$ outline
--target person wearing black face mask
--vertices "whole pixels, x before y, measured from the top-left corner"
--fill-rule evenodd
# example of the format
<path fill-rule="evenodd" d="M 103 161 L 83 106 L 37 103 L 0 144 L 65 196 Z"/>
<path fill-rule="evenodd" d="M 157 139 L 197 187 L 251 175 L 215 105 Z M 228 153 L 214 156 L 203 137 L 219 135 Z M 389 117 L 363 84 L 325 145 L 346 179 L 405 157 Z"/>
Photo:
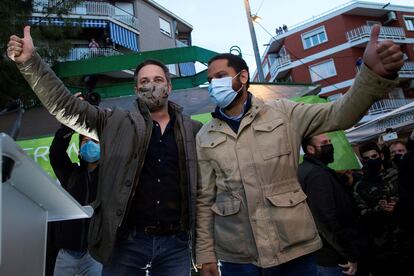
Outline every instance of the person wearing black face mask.
<path fill-rule="evenodd" d="M 357 228 L 357 211 L 350 194 L 346 190 L 342 178 L 333 170 L 326 166 L 334 161 L 334 149 L 330 139 L 326 134 L 321 134 L 307 139 L 302 142 L 302 147 L 305 153 L 304 160 L 298 169 L 298 178 L 303 190 L 306 194 L 308 203 L 314 217 L 318 230 L 323 242 L 323 247 L 316 252 L 316 258 L 319 275 L 324 276 L 344 275 L 345 274 L 352 275 L 356 273 L 357 269 L 357 265 L 363 249 L 360 235 Z"/>
<path fill-rule="evenodd" d="M 390 144 L 390 154 L 393 162 L 398 170 L 398 186 L 399 200 L 396 206 L 396 212 L 398 216 L 398 223 L 400 230 L 399 244 L 400 248 L 401 266 L 404 269 L 410 269 L 414 260 L 414 222 L 412 218 L 414 211 L 414 187 L 412 178 L 414 170 L 414 152 L 410 146 L 414 141 L 413 137 L 409 137 L 406 145 L 403 141 L 396 141 Z M 414 136 L 414 133 L 410 136 Z"/>
<path fill-rule="evenodd" d="M 369 246 L 370 258 L 370 270 L 374 276 L 381 275 L 403 275 L 395 272 L 398 267 L 400 255 L 397 242 L 398 236 L 398 227 L 396 213 L 396 205 L 398 201 L 398 173 L 396 169 L 388 166 L 384 166 L 384 157 L 376 143 L 370 142 L 359 147 L 359 152 L 362 159 L 364 175 L 354 188 L 354 198 L 357 203 L 361 217 L 361 224 L 367 234 Z"/>

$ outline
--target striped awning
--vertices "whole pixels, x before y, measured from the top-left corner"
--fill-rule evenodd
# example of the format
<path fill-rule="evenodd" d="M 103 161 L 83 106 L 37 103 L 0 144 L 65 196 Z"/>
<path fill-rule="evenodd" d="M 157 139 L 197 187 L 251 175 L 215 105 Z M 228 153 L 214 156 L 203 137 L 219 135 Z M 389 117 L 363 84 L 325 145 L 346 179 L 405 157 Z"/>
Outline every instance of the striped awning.
<path fill-rule="evenodd" d="M 109 23 L 105 20 L 93 19 L 69 19 L 57 18 L 35 17 L 31 17 L 29 20 L 29 24 L 33 26 L 34 25 L 41 25 L 70 26 L 79 26 L 85 28 L 106 28 L 108 24 Z"/>
<path fill-rule="evenodd" d="M 137 52 L 139 51 L 138 42 L 138 35 L 135 33 L 129 30 L 111 22 L 109 22 L 110 32 L 111 39 L 117 44 L 121 45 L 127 48 Z"/>

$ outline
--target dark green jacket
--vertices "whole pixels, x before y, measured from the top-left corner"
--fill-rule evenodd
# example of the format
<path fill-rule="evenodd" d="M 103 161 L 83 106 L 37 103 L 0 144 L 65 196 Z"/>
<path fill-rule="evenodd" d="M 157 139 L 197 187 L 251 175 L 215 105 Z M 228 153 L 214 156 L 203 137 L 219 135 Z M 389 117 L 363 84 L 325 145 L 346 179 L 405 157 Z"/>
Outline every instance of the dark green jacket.
<path fill-rule="evenodd" d="M 102 109 L 74 97 L 49 67 L 43 62 L 38 54 L 34 54 L 28 62 L 18 65 L 20 71 L 48 111 L 62 123 L 70 127 L 78 133 L 91 137 L 100 141 L 101 153 L 97 198 L 93 205 L 95 211 L 90 223 L 89 234 L 89 251 L 95 259 L 103 263 L 108 261 L 115 245 L 118 228 L 126 221 L 131 200 L 134 195 L 149 143 L 152 127 L 152 121 L 146 105 L 138 104 L 136 113 L 118 109 Z M 178 128 L 181 134 L 181 139 L 177 139 L 177 146 L 183 145 L 185 157 L 185 165 L 179 168 L 186 170 L 181 172 L 186 178 L 186 190 L 188 207 L 186 216 L 189 220 L 181 222 L 188 228 L 194 230 L 197 174 L 195 142 L 194 138 L 202 124 L 192 120 L 187 116 L 182 115 L 182 108 L 170 102 L 169 108 L 176 114 Z"/>

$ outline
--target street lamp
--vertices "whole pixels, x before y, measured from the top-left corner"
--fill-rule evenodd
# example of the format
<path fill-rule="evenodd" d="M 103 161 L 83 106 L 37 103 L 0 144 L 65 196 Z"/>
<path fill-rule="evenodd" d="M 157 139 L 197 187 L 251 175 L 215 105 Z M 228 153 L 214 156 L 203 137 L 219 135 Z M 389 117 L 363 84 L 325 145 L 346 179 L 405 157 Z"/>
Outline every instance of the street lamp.
<path fill-rule="evenodd" d="M 261 18 L 256 15 L 253 17 L 251 14 L 250 6 L 248 0 L 244 0 L 245 7 L 246 11 L 250 33 L 251 39 L 252 41 L 255 58 L 258 75 L 258 78 L 259 82 L 264 82 L 265 80 L 259 52 L 256 36 L 253 24 L 253 20 L 258 20 Z"/>

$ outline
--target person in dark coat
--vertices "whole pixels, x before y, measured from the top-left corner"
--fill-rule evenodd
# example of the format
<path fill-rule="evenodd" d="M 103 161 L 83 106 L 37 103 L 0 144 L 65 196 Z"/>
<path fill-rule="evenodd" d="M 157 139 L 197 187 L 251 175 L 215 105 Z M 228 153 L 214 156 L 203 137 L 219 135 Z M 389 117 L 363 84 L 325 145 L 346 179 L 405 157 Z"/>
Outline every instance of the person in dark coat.
<path fill-rule="evenodd" d="M 68 148 L 74 131 L 69 127 L 62 125 L 56 133 L 52 142 L 49 155 L 51 165 L 62 187 L 67 191 L 82 205 L 88 205 L 96 199 L 96 195 L 98 179 L 100 152 L 99 143 L 86 136 L 80 135 L 79 140 L 80 164 L 73 163 L 67 153 Z M 89 219 L 82 219 L 78 220 L 72 220 L 53 223 L 51 226 L 51 242 L 55 248 L 59 249 L 54 269 L 54 276 L 87 275 L 93 276 L 101 274 L 102 265 L 91 257 L 87 249 L 87 240 L 89 224 Z M 99 101 L 92 104 L 98 105 Z M 84 100 L 83 96 L 78 98 Z"/>
<path fill-rule="evenodd" d="M 356 273 L 358 261 L 362 250 L 359 233 L 357 227 L 357 220 L 356 209 L 350 193 L 346 191 L 345 183 L 343 183 L 343 178 L 326 165 L 334 161 L 334 149 L 331 141 L 325 133 L 305 139 L 302 144 L 305 154 L 303 163 L 299 165 L 298 172 L 298 178 L 303 190 L 307 196 L 307 200 L 315 220 L 318 230 L 323 242 L 323 247 L 315 253 L 318 266 L 319 275 L 324 276 L 345 275 L 352 275 Z"/>

